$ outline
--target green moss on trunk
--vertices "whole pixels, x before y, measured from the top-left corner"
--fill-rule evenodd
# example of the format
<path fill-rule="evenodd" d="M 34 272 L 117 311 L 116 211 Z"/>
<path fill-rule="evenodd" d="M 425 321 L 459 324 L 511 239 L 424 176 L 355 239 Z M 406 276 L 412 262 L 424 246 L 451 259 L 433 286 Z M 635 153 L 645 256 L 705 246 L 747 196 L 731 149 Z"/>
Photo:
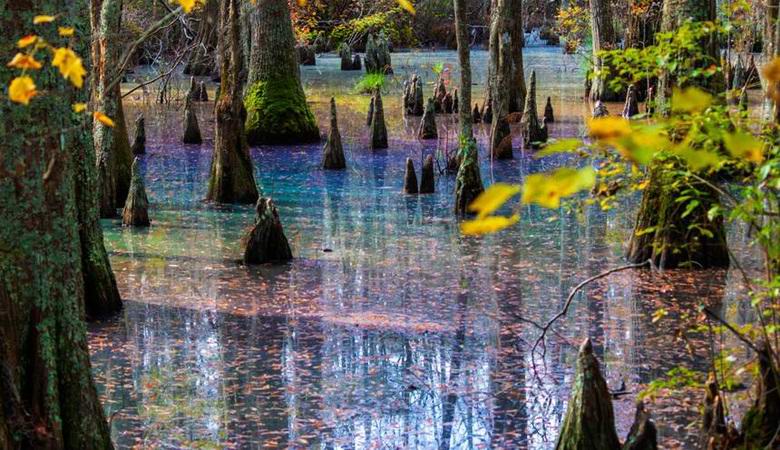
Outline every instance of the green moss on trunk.
<path fill-rule="evenodd" d="M 276 77 L 265 80 L 257 81 L 248 88 L 244 101 L 247 113 L 246 126 L 246 136 L 250 145 L 269 144 L 282 144 L 315 142 L 319 141 L 319 131 L 314 117 L 306 101 L 305 95 L 299 81 L 291 77 Z"/>

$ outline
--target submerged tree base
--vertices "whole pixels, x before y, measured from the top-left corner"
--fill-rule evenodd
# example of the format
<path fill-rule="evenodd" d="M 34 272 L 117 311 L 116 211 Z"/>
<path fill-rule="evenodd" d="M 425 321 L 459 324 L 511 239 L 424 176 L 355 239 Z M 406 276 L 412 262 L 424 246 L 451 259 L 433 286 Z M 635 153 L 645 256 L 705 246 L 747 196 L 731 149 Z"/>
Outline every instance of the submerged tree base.
<path fill-rule="evenodd" d="M 247 114 L 245 131 L 249 145 L 274 144 L 288 144 L 318 142 L 320 138 L 319 131 L 314 117 L 306 101 L 305 95 L 297 80 L 292 77 L 259 81 L 248 88 L 244 101 Z"/>

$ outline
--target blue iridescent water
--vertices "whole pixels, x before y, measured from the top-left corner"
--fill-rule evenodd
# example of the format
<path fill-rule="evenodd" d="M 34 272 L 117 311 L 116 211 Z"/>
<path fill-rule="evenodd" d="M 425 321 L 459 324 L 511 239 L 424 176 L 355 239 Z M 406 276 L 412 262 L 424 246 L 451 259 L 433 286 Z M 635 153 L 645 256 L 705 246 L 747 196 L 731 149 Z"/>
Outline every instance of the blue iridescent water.
<path fill-rule="evenodd" d="M 432 64 L 442 61 L 455 76 L 454 52 L 394 54 L 397 77 L 386 86 L 385 107 L 391 146 L 386 152 L 370 152 L 365 117 L 369 97 L 351 91 L 360 75 L 339 72 L 336 56 L 320 56 L 316 66 L 303 69 L 304 85 L 324 134 L 329 96 L 336 97 L 349 170 L 338 172 L 320 171 L 321 145 L 253 148 L 251 154 L 261 191 L 275 200 L 296 258 L 284 266 L 246 267 L 238 263 L 242 253 L 241 240 L 254 218 L 251 206 L 215 206 L 204 202 L 214 126 L 210 103 L 197 105 L 204 145 L 181 145 L 181 104 L 159 107 L 135 93 L 126 106 L 129 122 L 140 111 L 146 115 L 148 145 L 141 162 L 151 206 L 149 230 L 123 229 L 118 222 L 104 221 L 107 244 L 125 303 L 121 317 L 89 327 L 93 369 L 118 447 L 196 448 L 553 448 L 565 408 L 578 342 L 590 336 L 612 389 L 629 391 L 614 401 L 620 436 L 626 435 L 638 390 L 677 364 L 701 371 L 707 368 L 704 337 L 695 335 L 676 340 L 674 326 L 651 322 L 652 312 L 664 306 L 672 319 L 691 311 L 702 297 L 733 318 L 747 315 L 735 301 L 741 290 L 733 275 L 723 271 L 685 271 L 656 275 L 642 270 L 621 272 L 598 282 L 577 296 L 569 314 L 556 326 L 543 354 L 532 358 L 529 350 L 540 331 L 528 321 L 545 322 L 562 306 L 570 289 L 583 279 L 621 263 L 622 243 L 630 231 L 635 198 L 606 213 L 593 206 L 550 211 L 524 206 L 520 224 L 500 234 L 479 238 L 461 236 L 452 212 L 454 178 L 437 173 L 435 195 L 401 195 L 405 158 L 412 157 L 419 171 L 423 155 L 453 146 L 457 126 L 453 117 L 438 115 L 440 141 L 420 142 L 414 138 L 419 118 L 404 118 L 400 112 L 400 80 L 414 69 L 433 82 Z M 539 71 L 539 103 L 551 95 L 559 121 L 552 126 L 553 136 L 580 135 L 589 106 L 580 96 L 583 83 L 577 58 L 560 55 L 558 48 L 526 50 L 526 69 Z M 662 442 L 668 449 L 695 441 L 695 428 L 687 427 L 699 413 L 696 404 L 683 396 L 654 404 Z M 525 175 L 562 164 L 561 159 L 537 159 L 519 150 L 517 137 L 514 161 L 492 162 L 483 157 L 481 166 L 484 182 L 520 182 Z M 474 52 L 476 99 L 480 100 L 486 62 L 485 52 Z M 484 149 L 486 128 L 476 130 Z"/>

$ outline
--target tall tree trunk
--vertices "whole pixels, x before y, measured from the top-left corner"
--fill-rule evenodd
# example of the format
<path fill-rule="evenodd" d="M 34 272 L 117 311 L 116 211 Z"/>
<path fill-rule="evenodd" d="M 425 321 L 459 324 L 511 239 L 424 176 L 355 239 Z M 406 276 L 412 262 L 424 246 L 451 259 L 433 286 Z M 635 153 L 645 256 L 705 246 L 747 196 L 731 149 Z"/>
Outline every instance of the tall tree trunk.
<path fill-rule="evenodd" d="M 252 40 L 248 84 L 245 99 L 247 114 L 246 129 L 249 145 L 315 142 L 319 140 L 319 131 L 314 117 L 309 107 L 301 84 L 297 53 L 287 0 L 258 0 L 250 13 Z"/>
<path fill-rule="evenodd" d="M 199 13 L 200 21 L 200 25 L 195 40 L 196 46 L 191 52 L 187 63 L 184 69 L 184 74 L 190 75 L 201 76 L 211 75 L 215 68 L 215 57 L 218 38 L 219 5 L 217 0 L 207 0 L 204 6 Z"/>
<path fill-rule="evenodd" d="M 110 128 L 96 121 L 93 132 L 98 170 L 98 189 L 100 193 L 100 211 L 102 217 L 113 217 L 117 215 L 116 209 L 123 205 L 129 189 L 132 154 L 121 99 L 120 83 L 110 86 L 117 78 L 122 76 L 118 69 L 120 62 L 120 47 L 123 41 L 120 36 L 122 9 L 122 0 L 90 0 L 90 9 L 92 36 L 92 91 L 94 108 L 112 118 L 116 122 L 116 127 Z"/>
<path fill-rule="evenodd" d="M 41 94 L 33 99 L 29 107 L 0 101 L 0 140 L 4 144 L 0 156 L 0 405 L 0 446 L 4 449 L 38 448 L 57 449 L 112 449 L 108 427 L 92 380 L 84 320 L 84 278 L 79 230 L 79 205 L 76 186 L 78 182 L 80 124 L 82 119 L 72 114 L 69 103 L 73 90 L 54 69 L 49 68 L 33 73 Z M 0 42 L 1 54 L 13 54 L 15 41 L 32 31 L 32 16 L 43 13 L 60 13 L 63 23 L 75 24 L 84 4 L 59 0 L 14 0 L 0 4 L 0 23 L 6 34 Z M 38 27 L 34 31 L 50 42 L 62 42 L 55 27 Z M 0 79 L 4 85 L 19 72 L 1 65 Z"/>
<path fill-rule="evenodd" d="M 511 9 L 509 0 L 493 0 L 490 33 L 489 54 L 490 58 L 489 65 L 490 83 L 492 109 L 494 118 L 491 123 L 490 146 L 491 156 L 496 159 L 512 159 L 512 145 L 511 132 L 507 117 L 509 110 L 509 98 L 511 90 L 512 72 L 512 48 L 510 28 Z"/>
<path fill-rule="evenodd" d="M 623 97 L 622 92 L 617 92 L 609 87 L 610 69 L 602 64 L 602 60 L 598 57 L 597 52 L 604 50 L 612 50 L 617 48 L 618 40 L 614 28 L 613 19 L 613 15 L 609 0 L 590 0 L 592 36 L 593 66 L 596 76 L 592 81 L 591 96 L 591 100 L 612 101 L 621 101 Z"/>
<path fill-rule="evenodd" d="M 768 0 L 766 7 L 766 19 L 763 37 L 763 50 L 765 62 L 769 62 L 774 58 L 780 56 L 780 20 L 777 19 L 780 15 L 780 0 Z M 770 100 L 770 96 L 766 94 L 764 102 L 764 114 L 767 120 L 773 120 L 776 124 L 780 123 L 780 110 L 774 102 Z M 771 86 L 764 86 L 767 93 Z"/>
<path fill-rule="evenodd" d="M 662 0 L 629 0 L 628 17 L 628 25 L 625 30 L 625 47 L 640 49 L 653 45 L 655 41 L 655 34 L 659 32 L 661 22 Z M 636 89 L 637 97 L 639 101 L 647 100 L 648 88 L 656 83 L 656 79 L 644 79 L 638 81 L 634 84 Z"/>
<path fill-rule="evenodd" d="M 456 178 L 455 195 L 455 214 L 461 216 L 466 215 L 468 205 L 484 190 L 480 174 L 477 145 L 474 139 L 471 112 L 471 73 L 469 40 L 467 27 L 466 8 L 465 0 L 453 0 L 454 4 L 456 36 L 460 69 L 460 84 L 459 93 L 460 97 L 459 120 L 460 125 L 459 167 Z"/>
<path fill-rule="evenodd" d="M 216 124 L 213 155 L 207 196 L 208 200 L 225 203 L 255 203 L 258 198 L 258 192 L 254 177 L 252 164 L 243 128 L 243 106 L 240 94 L 240 75 L 242 64 L 239 26 L 240 8 L 238 0 L 220 0 L 219 12 L 221 33 L 219 43 L 221 84 L 219 95 L 215 108 Z"/>
<path fill-rule="evenodd" d="M 524 30 L 522 4 L 522 0 L 504 0 L 509 11 L 506 15 L 509 23 L 510 42 L 511 64 L 509 88 L 508 100 L 509 112 L 522 112 L 525 103 L 526 89 L 524 73 L 523 53 L 524 41 Z"/>

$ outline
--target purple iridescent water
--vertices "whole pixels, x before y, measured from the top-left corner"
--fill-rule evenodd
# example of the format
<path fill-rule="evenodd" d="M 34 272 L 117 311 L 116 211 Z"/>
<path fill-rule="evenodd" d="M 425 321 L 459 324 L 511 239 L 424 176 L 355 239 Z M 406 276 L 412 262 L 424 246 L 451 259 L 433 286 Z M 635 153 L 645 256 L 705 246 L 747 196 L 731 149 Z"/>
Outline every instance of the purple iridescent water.
<path fill-rule="evenodd" d="M 133 94 L 127 106 L 128 123 L 141 110 L 146 116 L 148 143 L 142 166 L 151 205 L 151 229 L 129 230 L 112 221 L 103 222 L 108 247 L 126 307 L 119 318 L 89 327 L 93 369 L 118 447 L 199 448 L 553 448 L 565 408 L 579 340 L 591 337 L 612 389 L 629 391 L 614 402 L 621 438 L 631 423 L 637 391 L 678 364 L 701 372 L 707 368 L 705 335 L 676 339 L 675 317 L 692 314 L 702 298 L 736 321 L 749 319 L 735 274 L 723 271 L 685 271 L 656 275 L 643 270 L 620 272 L 585 289 L 547 342 L 545 354 L 531 358 L 530 348 L 540 331 L 528 321 L 545 322 L 562 306 L 570 289 L 583 279 L 621 263 L 622 244 L 630 231 L 637 199 L 627 199 L 607 213 L 592 205 L 553 211 L 523 206 L 521 223 L 506 231 L 482 238 L 462 237 L 452 213 L 454 176 L 437 173 L 435 195 L 408 196 L 401 194 L 405 159 L 411 156 L 419 170 L 424 155 L 453 148 L 457 126 L 452 116 L 438 115 L 440 141 L 418 142 L 414 137 L 419 118 L 404 118 L 400 112 L 400 80 L 414 69 L 432 83 L 432 65 L 442 61 L 454 80 L 454 52 L 394 54 L 397 77 L 386 86 L 385 107 L 391 146 L 386 152 L 370 152 L 365 117 L 369 97 L 351 91 L 360 75 L 339 72 L 336 56 L 318 58 L 318 66 L 303 68 L 304 85 L 324 134 L 329 96 L 336 97 L 349 170 L 338 172 L 320 171 L 321 145 L 252 148 L 255 175 L 263 193 L 276 201 L 296 258 L 290 265 L 249 268 L 239 264 L 242 238 L 253 218 L 252 207 L 217 207 L 203 202 L 211 155 L 213 128 L 212 103 L 197 106 L 205 142 L 199 146 L 181 145 L 181 106 L 158 107 Z M 552 136 L 579 136 L 590 107 L 581 97 L 582 78 L 577 58 L 560 55 L 558 49 L 527 49 L 526 70 L 538 70 L 540 110 L 549 94 L 559 120 L 552 127 Z M 654 412 L 665 448 L 692 444 L 697 429 L 686 426 L 698 417 L 697 405 L 682 395 L 658 404 Z M 494 162 L 481 158 L 484 182 L 521 182 L 524 175 L 564 164 L 561 158 L 536 159 L 520 150 L 517 136 L 514 161 Z M 474 52 L 478 101 L 486 67 L 485 52 Z M 668 308 L 670 321 L 651 322 L 657 308 Z M 744 246 L 745 236 L 732 232 L 735 247 Z M 477 128 L 483 151 L 487 128 Z"/>

